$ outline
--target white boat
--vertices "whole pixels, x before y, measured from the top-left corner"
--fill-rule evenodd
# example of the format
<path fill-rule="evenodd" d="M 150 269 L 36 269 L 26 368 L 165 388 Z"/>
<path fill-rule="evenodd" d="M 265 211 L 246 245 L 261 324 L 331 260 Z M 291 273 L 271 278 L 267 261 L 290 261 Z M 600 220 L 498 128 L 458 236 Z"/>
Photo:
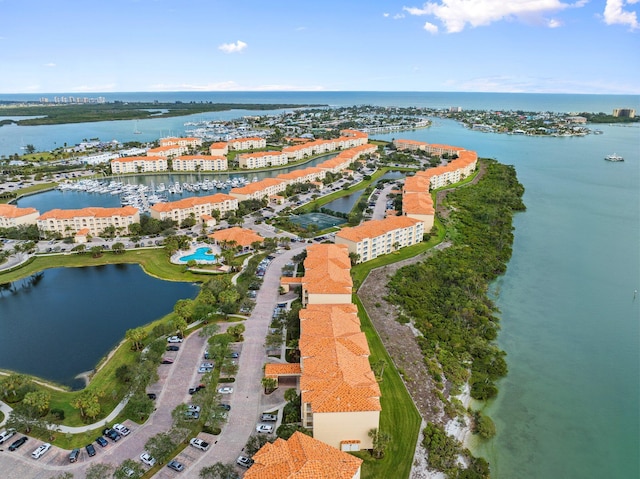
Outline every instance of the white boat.
<path fill-rule="evenodd" d="M 620 162 L 624 161 L 624 158 L 614 153 L 615 154 L 608 155 L 603 158 L 607 161 L 614 162 Z"/>

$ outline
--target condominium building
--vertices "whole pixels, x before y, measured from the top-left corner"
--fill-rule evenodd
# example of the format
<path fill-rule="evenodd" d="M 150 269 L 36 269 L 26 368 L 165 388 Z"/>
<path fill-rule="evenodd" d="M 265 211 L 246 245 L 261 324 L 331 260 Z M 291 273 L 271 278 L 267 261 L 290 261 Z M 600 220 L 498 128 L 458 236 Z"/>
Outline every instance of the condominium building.
<path fill-rule="evenodd" d="M 58 233 L 64 236 L 72 235 L 84 229 L 88 229 L 90 234 L 94 236 L 99 236 L 107 227 L 112 226 L 119 232 L 123 234 L 128 234 L 130 225 L 135 223 L 139 223 L 140 218 L 138 209 L 130 206 L 118 208 L 110 208 L 92 207 L 80 209 L 68 210 L 56 209 L 48 211 L 37 218 L 37 225 L 40 230 L 46 232 Z"/>
<path fill-rule="evenodd" d="M 236 197 L 240 201 L 255 199 L 259 200 L 263 198 L 275 195 L 285 190 L 287 185 L 287 181 L 277 178 L 268 178 L 252 183 L 245 186 L 231 189 L 229 193 L 232 196 Z"/>
<path fill-rule="evenodd" d="M 266 139 L 257 137 L 248 137 L 246 138 L 241 138 L 230 140 L 228 143 L 228 148 L 235 150 L 245 150 L 265 148 L 266 146 Z"/>
<path fill-rule="evenodd" d="M 430 189 L 440 188 L 452 184 L 457 183 L 470 175 L 475 170 L 477 163 L 477 152 L 468 150 L 461 150 L 457 152 L 458 158 L 451 160 L 447 165 L 429 169 L 416 173 L 416 176 L 427 178 L 430 182 Z"/>
<path fill-rule="evenodd" d="M 35 208 L 27 207 L 29 208 L 20 208 L 16 206 L 8 204 L 0 204 L 0 228 L 11 228 L 26 225 L 36 224 L 36 221 L 40 214 Z"/>
<path fill-rule="evenodd" d="M 229 150 L 227 142 L 215 142 L 210 145 L 209 150 L 210 155 L 215 156 L 226 156 Z"/>
<path fill-rule="evenodd" d="M 388 254 L 404 247 L 413 245 L 422 241 L 425 230 L 423 221 L 406 216 L 391 216 L 381 220 L 372 220 L 355 227 L 344 228 L 335 235 L 335 245 L 343 245 L 348 248 L 348 252 L 356 254 L 359 262 L 365 262 L 376 258 L 381 255 Z"/>
<path fill-rule="evenodd" d="M 241 154 L 237 156 L 240 168 L 252 169 L 273 166 L 287 165 L 288 159 L 287 155 L 279 151 L 259 151 L 261 152 L 256 152 Z"/>
<path fill-rule="evenodd" d="M 397 150 L 403 151 L 407 150 L 408 151 L 425 151 L 428 143 L 419 141 L 403 139 L 394 139 L 393 143 Z"/>
<path fill-rule="evenodd" d="M 319 244 L 307 246 L 307 256 L 304 262 L 305 274 L 302 283 L 302 305 L 313 304 L 351 304 L 352 280 L 350 274 L 351 265 L 347 245 L 325 245 Z"/>
<path fill-rule="evenodd" d="M 362 459 L 346 453 L 328 445 L 317 439 L 296 431 L 287 441 L 279 438 L 272 443 L 267 442 L 262 448 L 253 455 L 253 464 L 244 475 L 245 479 L 355 479 L 360 479 Z"/>
<path fill-rule="evenodd" d="M 182 155 L 172 160 L 172 167 L 173 171 L 224 171 L 228 169 L 228 162 L 226 157 L 222 156 L 198 155 Z"/>
<path fill-rule="evenodd" d="M 238 227 L 230 227 L 232 228 L 223 229 L 210 234 L 209 237 L 217 244 L 222 246 L 232 244 L 240 247 L 244 250 L 248 250 L 256 243 L 262 243 L 264 239 L 263 237 L 251 230 Z"/>
<path fill-rule="evenodd" d="M 130 157 L 124 157 L 111 160 L 110 164 L 113 174 L 138 173 L 142 173 L 166 171 L 168 170 L 168 163 L 166 157 L 156 156 L 134 156 Z"/>
<path fill-rule="evenodd" d="M 194 148 L 202 146 L 202 139 L 195 137 L 187 137 L 183 138 L 175 137 L 169 137 L 165 138 L 161 138 L 159 141 L 160 147 L 167 146 L 175 146 L 190 147 Z"/>
<path fill-rule="evenodd" d="M 147 150 L 147 156 L 158 156 L 168 158 L 174 158 L 188 153 L 189 148 L 185 146 L 175 145 L 170 145 L 166 146 L 162 146 L 154 148 Z"/>
<path fill-rule="evenodd" d="M 192 217 L 198 220 L 202 220 L 203 216 L 211 216 L 213 211 L 217 209 L 223 217 L 228 211 L 235 211 L 238 207 L 238 199 L 226 194 L 219 193 L 212 195 L 186 198 L 176 201 L 171 202 L 157 203 L 150 207 L 150 217 L 160 220 L 170 219 L 180 223 L 186 219 Z"/>

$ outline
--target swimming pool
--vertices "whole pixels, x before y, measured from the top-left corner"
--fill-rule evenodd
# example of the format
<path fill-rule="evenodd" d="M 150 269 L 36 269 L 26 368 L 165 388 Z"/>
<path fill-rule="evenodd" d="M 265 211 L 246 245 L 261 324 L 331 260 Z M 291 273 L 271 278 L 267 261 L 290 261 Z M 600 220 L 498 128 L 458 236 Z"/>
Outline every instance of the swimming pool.
<path fill-rule="evenodd" d="M 194 260 L 198 262 L 213 263 L 216 261 L 216 257 L 211 251 L 211 247 L 202 247 L 197 249 L 194 253 L 179 258 L 179 262 L 184 263 Z"/>

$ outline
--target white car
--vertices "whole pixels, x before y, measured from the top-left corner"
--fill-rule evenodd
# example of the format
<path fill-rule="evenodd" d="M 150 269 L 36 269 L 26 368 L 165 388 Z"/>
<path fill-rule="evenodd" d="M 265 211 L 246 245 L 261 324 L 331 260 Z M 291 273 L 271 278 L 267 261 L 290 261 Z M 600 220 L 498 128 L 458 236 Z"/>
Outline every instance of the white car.
<path fill-rule="evenodd" d="M 265 433 L 269 434 L 273 432 L 273 427 L 272 425 L 262 424 L 258 424 L 256 427 L 256 432 L 261 433 Z"/>
<path fill-rule="evenodd" d="M 197 438 L 192 438 L 190 441 L 190 445 L 203 451 L 207 451 L 210 446 L 209 443 L 201 439 Z"/>
<path fill-rule="evenodd" d="M 115 425 L 111 428 L 113 429 L 123 436 L 126 436 L 130 434 L 130 429 L 125 426 L 121 424 L 113 424 Z"/>
<path fill-rule="evenodd" d="M 243 467 L 248 468 L 252 466 L 254 462 L 252 459 L 245 456 L 239 456 L 236 461 L 236 465 L 237 464 Z"/>
<path fill-rule="evenodd" d="M 32 452 L 32 458 L 37 459 L 41 457 L 51 448 L 51 444 L 47 443 L 44 443 Z"/>
<path fill-rule="evenodd" d="M 183 341 L 183 339 L 177 336 L 172 336 L 167 338 L 167 342 L 170 343 L 182 343 Z"/>
<path fill-rule="evenodd" d="M 16 434 L 16 430 L 14 428 L 10 428 L 0 433 L 0 444 L 2 444 Z"/>
<path fill-rule="evenodd" d="M 230 387 L 226 386 L 228 387 L 223 387 L 218 389 L 218 393 L 223 394 L 229 394 L 233 393 L 233 387 Z"/>
<path fill-rule="evenodd" d="M 190 412 L 195 412 L 199 413 L 201 411 L 201 407 L 197 405 L 188 405 L 187 410 Z"/>
<path fill-rule="evenodd" d="M 145 452 L 140 455 L 140 460 L 145 464 L 151 467 L 155 466 L 156 460 L 151 455 L 146 452 Z"/>

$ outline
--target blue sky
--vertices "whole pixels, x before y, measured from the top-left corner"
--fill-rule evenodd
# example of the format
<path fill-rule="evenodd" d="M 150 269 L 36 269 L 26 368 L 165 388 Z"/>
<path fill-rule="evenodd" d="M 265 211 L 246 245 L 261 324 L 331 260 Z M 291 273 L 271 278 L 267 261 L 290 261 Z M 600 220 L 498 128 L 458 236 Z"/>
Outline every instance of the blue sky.
<path fill-rule="evenodd" d="M 0 93 L 156 91 L 358 91 L 469 91 L 640 94 L 640 0 L 459 0 L 407 1 L 199 0 L 0 0 Z"/>

